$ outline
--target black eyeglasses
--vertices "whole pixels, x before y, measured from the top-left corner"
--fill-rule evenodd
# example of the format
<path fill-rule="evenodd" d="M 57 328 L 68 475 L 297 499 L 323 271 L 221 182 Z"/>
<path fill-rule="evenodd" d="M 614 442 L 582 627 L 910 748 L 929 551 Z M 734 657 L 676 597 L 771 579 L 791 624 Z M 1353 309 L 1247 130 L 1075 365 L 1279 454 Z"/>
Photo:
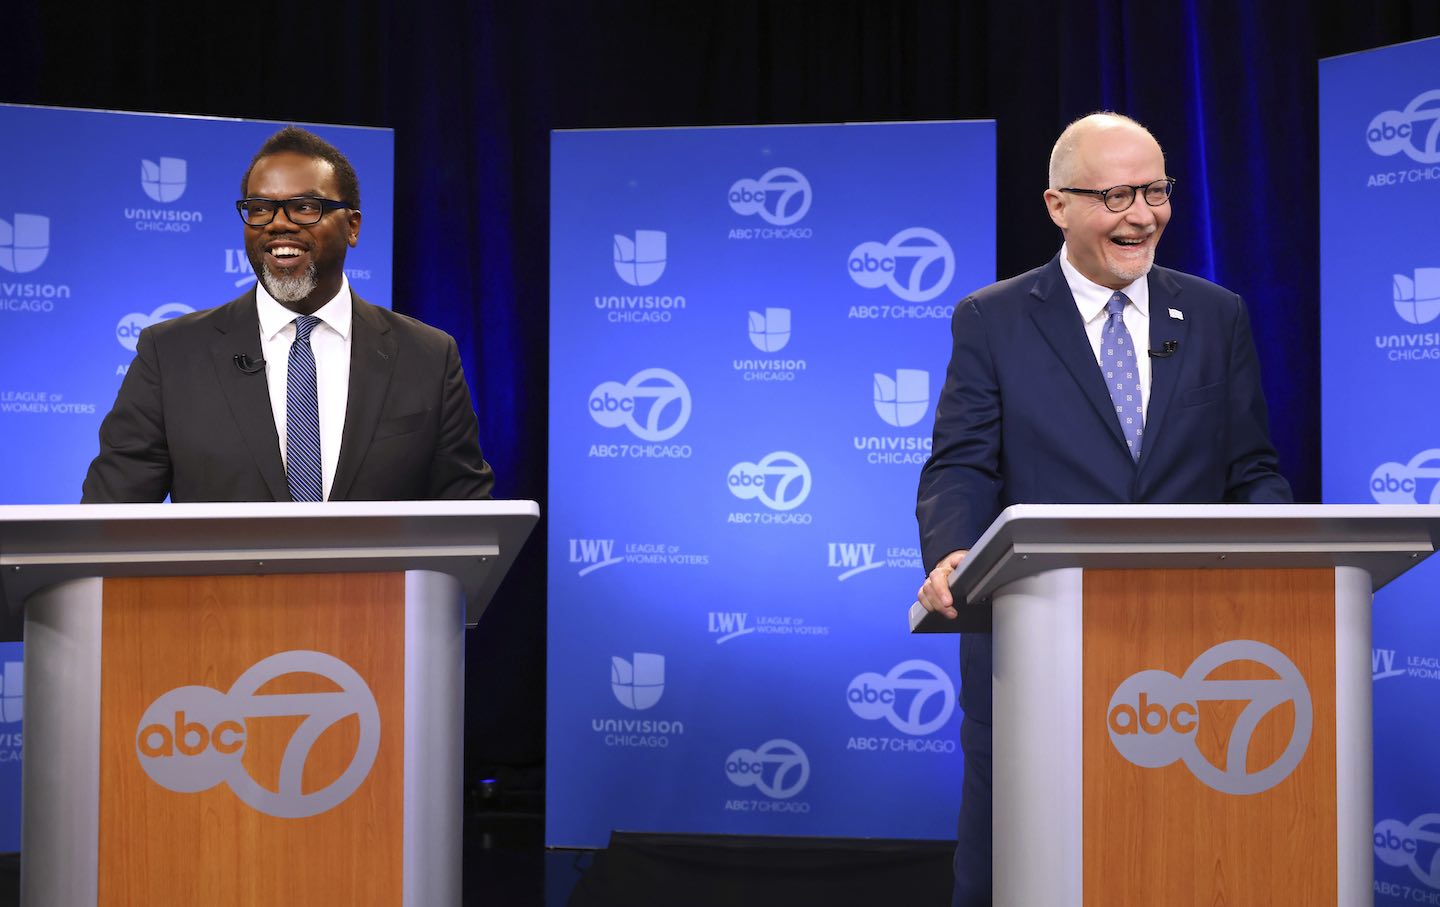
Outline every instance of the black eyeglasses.
<path fill-rule="evenodd" d="M 327 211 L 353 207 L 345 202 L 316 197 L 302 196 L 282 200 L 255 197 L 240 199 L 235 204 L 240 217 L 249 226 L 258 227 L 270 224 L 282 207 L 288 219 L 297 226 L 306 226 L 318 223 Z"/>
<path fill-rule="evenodd" d="M 1171 198 L 1176 180 L 1172 178 L 1162 178 L 1147 184 L 1137 185 L 1118 185 L 1103 190 L 1076 188 L 1061 188 L 1057 191 L 1098 196 L 1109 211 L 1116 213 L 1124 212 L 1132 206 L 1138 192 L 1142 193 L 1146 203 L 1154 208 L 1163 205 Z"/>

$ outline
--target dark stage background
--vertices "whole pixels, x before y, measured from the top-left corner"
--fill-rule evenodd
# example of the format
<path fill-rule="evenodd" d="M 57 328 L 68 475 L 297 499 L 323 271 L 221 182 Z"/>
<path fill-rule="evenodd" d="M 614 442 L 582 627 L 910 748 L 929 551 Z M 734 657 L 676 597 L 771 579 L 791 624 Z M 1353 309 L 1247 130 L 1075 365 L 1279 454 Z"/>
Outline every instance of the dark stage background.
<path fill-rule="evenodd" d="M 1160 263 L 1207 276 L 1243 294 L 1250 305 L 1282 467 L 1301 501 L 1319 500 L 1317 62 L 1320 58 L 1440 34 L 1440 5 L 1431 0 L 1345 4 L 1276 0 L 1100 0 L 1092 3 L 695 0 L 688 2 L 564 2 L 560 0 L 421 0 L 404 4 L 356 0 L 346 4 L 105 4 L 11 3 L 5 13 L 0 102 L 387 126 L 396 129 L 395 307 L 456 335 L 479 409 L 483 444 L 498 476 L 498 495 L 545 500 L 549 130 L 563 128 L 993 118 L 998 121 L 997 275 L 1010 276 L 1053 257 L 1061 242 L 1041 203 L 1050 146 L 1065 122 L 1098 108 L 1119 109 L 1148 125 L 1167 150 L 1169 173 L 1179 178 L 1174 216 L 1160 250 Z M 472 781 L 503 768 L 513 784 L 536 790 L 544 753 L 544 524 L 468 645 L 467 770 Z"/>

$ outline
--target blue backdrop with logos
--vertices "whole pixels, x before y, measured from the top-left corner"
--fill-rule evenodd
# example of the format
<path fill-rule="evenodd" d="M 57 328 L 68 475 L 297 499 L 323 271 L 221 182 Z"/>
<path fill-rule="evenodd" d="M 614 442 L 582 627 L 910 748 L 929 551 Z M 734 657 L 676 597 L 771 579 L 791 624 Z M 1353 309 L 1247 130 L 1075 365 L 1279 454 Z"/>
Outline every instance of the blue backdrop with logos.
<path fill-rule="evenodd" d="M 282 123 L 0 105 L 0 205 L 0 438 L 0 503 L 72 503 L 78 501 L 86 467 L 98 451 L 97 432 L 132 358 L 139 330 L 153 322 L 224 303 L 255 284 L 243 248 L 243 225 L 232 206 L 253 153 Z M 347 273 L 355 291 L 374 304 L 390 307 L 393 206 L 393 131 L 385 129 L 314 125 L 313 130 L 346 153 L 360 176 L 364 217 L 360 245 L 347 257 Z"/>
<path fill-rule="evenodd" d="M 1324 497 L 1327 502 L 1440 503 L 1440 422 L 1429 412 L 1440 386 L 1440 179 L 1440 38 L 1326 60 L 1320 63 L 1322 424 Z M 1440 779 L 1432 765 L 1440 743 L 1440 614 L 1435 608 L 1440 582 L 1440 563 L 1433 559 L 1377 594 L 1373 636 L 1376 904 L 1440 903 Z"/>
<path fill-rule="evenodd" d="M 243 226 L 232 206 L 253 153 L 283 123 L 0 105 L 0 228 L 0 439 L 0 504 L 78 502 L 87 465 L 98 451 L 98 430 L 131 361 L 140 329 L 154 322 L 224 303 L 256 282 L 243 249 Z M 347 274 L 354 290 L 374 304 L 390 307 L 394 151 L 392 130 L 318 125 L 309 127 L 345 152 L 360 175 L 364 218 L 360 244 L 347 258 Z M 0 645 L 0 852 L 19 850 L 21 644 Z"/>
<path fill-rule="evenodd" d="M 954 836 L 960 777 L 955 637 L 911 638 L 904 614 L 923 575 L 912 508 L 949 348 L 949 319 L 958 298 L 994 279 L 995 128 L 986 122 L 559 132 L 552 137 L 551 313 L 547 842 L 554 846 L 602 846 L 611 830 L 946 838 Z"/>

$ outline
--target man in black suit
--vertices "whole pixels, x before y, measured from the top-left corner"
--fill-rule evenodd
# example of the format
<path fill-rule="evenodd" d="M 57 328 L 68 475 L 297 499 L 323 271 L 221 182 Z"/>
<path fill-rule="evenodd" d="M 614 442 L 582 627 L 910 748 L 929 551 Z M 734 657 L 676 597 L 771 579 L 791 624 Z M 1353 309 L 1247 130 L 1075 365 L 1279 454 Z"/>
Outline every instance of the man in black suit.
<path fill-rule="evenodd" d="M 489 498 L 494 478 L 478 444 L 478 428 L 455 342 L 443 332 L 370 304 L 351 292 L 343 270 L 347 249 L 357 245 L 361 223 L 358 178 L 341 151 L 304 129 L 289 127 L 275 134 L 259 149 L 242 181 L 241 211 L 247 254 L 258 280 L 256 288 L 227 304 L 153 325 L 140 334 L 135 359 L 100 430 L 100 450 L 83 482 L 83 503 L 237 501 L 477 499 Z"/>
<path fill-rule="evenodd" d="M 1051 218 L 1065 236 L 1060 253 L 1045 266 L 979 290 L 954 309 L 952 356 L 936 411 L 932 455 L 921 472 L 917 508 L 924 562 L 933 569 L 916 595 L 925 608 L 956 618 L 948 581 L 969 549 L 1006 506 L 1019 503 L 1289 503 L 1291 488 L 1278 471 L 1246 308 L 1238 295 L 1201 278 L 1153 265 L 1156 246 L 1171 215 L 1172 188 L 1161 147 L 1145 128 L 1130 118 L 1104 112 L 1079 119 L 1064 131 L 1053 149 L 1045 201 Z M 983 905 L 991 902 L 991 779 L 992 655 L 990 634 L 966 633 L 961 640 L 962 749 L 965 757 L 954 905 Z"/>

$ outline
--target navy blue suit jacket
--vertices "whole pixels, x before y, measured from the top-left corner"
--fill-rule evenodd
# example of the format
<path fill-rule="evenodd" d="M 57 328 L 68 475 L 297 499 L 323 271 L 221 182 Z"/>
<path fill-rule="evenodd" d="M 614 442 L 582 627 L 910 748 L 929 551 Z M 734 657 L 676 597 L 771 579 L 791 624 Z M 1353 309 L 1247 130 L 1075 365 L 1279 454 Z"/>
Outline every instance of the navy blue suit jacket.
<path fill-rule="evenodd" d="M 952 319 L 953 351 L 936 413 L 932 454 L 922 471 L 916 508 L 927 569 L 956 549 L 969 549 L 1004 507 L 1017 503 L 1282 503 L 1292 501 L 1290 486 L 1277 471 L 1254 345 L 1244 304 L 1238 295 L 1199 277 L 1154 266 L 1149 275 L 1150 350 L 1174 340 L 1174 354 L 1151 360 L 1152 380 L 1141 455 L 1137 464 L 1130 456 L 1090 342 L 1057 257 L 1044 266 L 980 290 L 958 305 Z"/>

